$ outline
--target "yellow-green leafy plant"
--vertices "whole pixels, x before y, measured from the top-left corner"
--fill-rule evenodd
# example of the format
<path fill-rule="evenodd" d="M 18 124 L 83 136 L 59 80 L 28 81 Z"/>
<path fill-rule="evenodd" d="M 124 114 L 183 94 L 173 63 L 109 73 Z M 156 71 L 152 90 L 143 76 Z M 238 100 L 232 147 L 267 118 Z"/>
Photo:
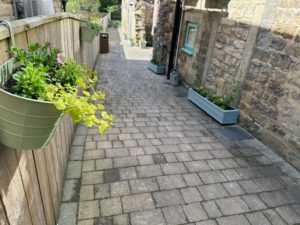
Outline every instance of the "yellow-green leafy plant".
<path fill-rule="evenodd" d="M 16 63 L 19 67 L 17 71 L 5 85 L 5 89 L 14 94 L 22 96 L 27 98 L 53 102 L 56 108 L 70 114 L 76 123 L 83 122 L 84 126 L 91 127 L 97 126 L 100 134 L 105 133 L 109 128 L 113 126 L 113 115 L 105 111 L 105 106 L 101 103 L 106 99 L 106 94 L 100 91 L 96 91 L 94 87 L 97 82 L 97 74 L 93 71 L 88 69 L 87 66 L 82 66 L 74 60 L 64 58 L 59 49 L 53 49 L 50 43 L 46 43 L 42 47 L 38 44 L 30 45 L 28 49 L 13 48 L 10 52 L 15 59 Z"/>

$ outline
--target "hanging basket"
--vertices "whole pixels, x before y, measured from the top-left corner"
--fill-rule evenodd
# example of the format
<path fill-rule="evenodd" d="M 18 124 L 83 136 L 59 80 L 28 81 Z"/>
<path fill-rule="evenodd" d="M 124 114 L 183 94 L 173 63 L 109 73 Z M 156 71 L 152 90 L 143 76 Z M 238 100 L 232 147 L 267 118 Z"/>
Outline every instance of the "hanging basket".
<path fill-rule="evenodd" d="M 94 40 L 94 38 L 100 33 L 96 31 L 91 29 L 84 25 L 81 25 L 80 30 L 80 35 L 81 41 L 82 41 L 90 43 Z"/>
<path fill-rule="evenodd" d="M 16 149 L 29 150 L 43 148 L 50 142 L 59 126 L 63 116 L 63 112 L 56 109 L 53 103 L 29 99 L 12 94 L 0 88 L 0 142 L 9 147 Z M 2 87 L 13 73 L 13 67 L 14 63 L 12 59 L 0 66 L 0 87 Z M 13 33 L 10 27 L 10 31 L 12 39 L 12 47 L 14 44 Z"/>

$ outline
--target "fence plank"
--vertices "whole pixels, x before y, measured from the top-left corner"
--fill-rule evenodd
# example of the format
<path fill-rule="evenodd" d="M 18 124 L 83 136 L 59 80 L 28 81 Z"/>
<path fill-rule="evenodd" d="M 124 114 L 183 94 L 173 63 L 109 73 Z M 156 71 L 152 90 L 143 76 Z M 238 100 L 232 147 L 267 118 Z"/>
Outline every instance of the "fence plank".
<path fill-rule="evenodd" d="M 32 151 L 18 151 L 18 155 L 17 153 L 19 163 L 20 171 L 21 173 L 27 199 L 30 213 L 33 225 L 46 225 L 46 221 L 41 195 L 39 188 L 39 185 L 35 168 L 35 163 L 33 159 Z"/>
<path fill-rule="evenodd" d="M 36 164 L 37 171 L 40 187 L 42 198 L 43 203 L 46 217 L 47 225 L 51 225 L 55 224 L 55 218 L 53 208 L 53 203 L 52 205 L 50 186 L 47 171 L 45 159 L 44 150 L 35 150 L 34 153 L 34 157 Z"/>
<path fill-rule="evenodd" d="M 15 150 L 6 147 L 0 144 L 1 151 L 0 152 L 0 179 L 1 195 L 3 202 L 3 204 L 6 210 L 8 220 L 11 225 L 25 225 L 23 224 L 33 225 L 31 220 L 26 197 L 18 164 L 19 163 L 17 159 Z"/>

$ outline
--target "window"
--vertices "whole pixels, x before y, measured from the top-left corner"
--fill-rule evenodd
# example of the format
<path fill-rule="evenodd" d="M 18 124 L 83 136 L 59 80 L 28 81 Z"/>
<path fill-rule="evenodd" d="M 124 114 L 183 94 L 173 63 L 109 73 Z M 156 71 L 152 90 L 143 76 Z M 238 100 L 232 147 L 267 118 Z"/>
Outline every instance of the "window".
<path fill-rule="evenodd" d="M 198 27 L 198 24 L 193 23 L 189 22 L 188 23 L 186 33 L 185 41 L 184 46 L 182 49 L 182 51 L 186 52 L 187 54 L 192 55 L 194 51 L 194 47 L 196 39 Z"/>

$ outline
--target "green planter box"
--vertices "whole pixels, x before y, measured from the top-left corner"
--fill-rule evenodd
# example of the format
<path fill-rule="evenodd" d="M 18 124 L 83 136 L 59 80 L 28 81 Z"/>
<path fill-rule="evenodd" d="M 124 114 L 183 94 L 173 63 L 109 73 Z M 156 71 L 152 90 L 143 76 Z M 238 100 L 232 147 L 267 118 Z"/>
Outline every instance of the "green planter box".
<path fill-rule="evenodd" d="M 82 41 L 86 42 L 91 43 L 94 39 L 99 33 L 100 32 L 95 31 L 91 29 L 90 29 L 84 25 L 81 25 L 80 30 L 80 35 L 81 41 Z"/>
<path fill-rule="evenodd" d="M 38 149 L 46 146 L 51 140 L 60 124 L 61 120 L 63 117 L 63 112 L 56 109 L 53 103 L 28 99 L 9 93 L 0 88 L 0 142 L 9 147 L 26 150 Z"/>

